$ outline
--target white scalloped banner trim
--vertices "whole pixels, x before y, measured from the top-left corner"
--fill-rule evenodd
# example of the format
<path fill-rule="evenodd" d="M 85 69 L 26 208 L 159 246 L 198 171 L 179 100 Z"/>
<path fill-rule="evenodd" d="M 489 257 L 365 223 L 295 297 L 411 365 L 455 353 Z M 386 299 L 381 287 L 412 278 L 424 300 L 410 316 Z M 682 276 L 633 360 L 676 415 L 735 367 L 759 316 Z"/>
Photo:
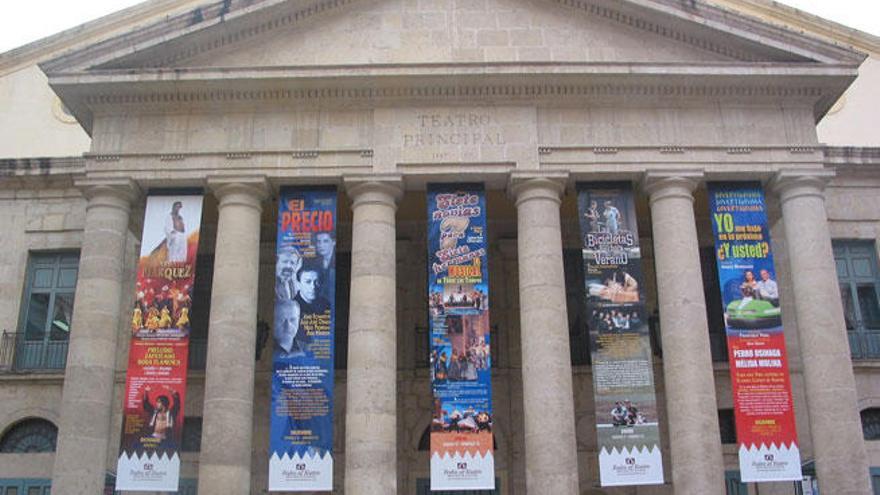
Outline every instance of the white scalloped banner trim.
<path fill-rule="evenodd" d="M 655 445 L 650 448 L 646 446 L 620 449 L 614 448 L 609 451 L 603 447 L 599 455 L 601 486 L 622 486 L 664 484 L 662 456 L 661 449 Z"/>
<path fill-rule="evenodd" d="M 483 454 L 478 453 L 474 455 L 467 453 L 463 455 L 458 453 L 452 454 L 447 453 L 442 456 L 435 452 L 431 458 L 431 490 L 495 490 L 494 455 L 490 452 Z"/>
<path fill-rule="evenodd" d="M 792 442 L 790 446 L 783 443 L 778 446 L 773 442 L 768 446 L 762 443 L 759 447 L 753 444 L 748 448 L 743 444 L 740 445 L 739 454 L 739 463 L 742 482 L 793 481 L 802 481 L 801 460 L 799 450 L 796 443 Z"/>
<path fill-rule="evenodd" d="M 165 453 L 158 455 L 154 453 L 138 455 L 133 453 L 130 456 L 123 452 L 118 458 L 117 467 L 116 490 L 166 492 L 177 492 L 179 483 L 180 460 L 176 452 L 170 457 Z"/>

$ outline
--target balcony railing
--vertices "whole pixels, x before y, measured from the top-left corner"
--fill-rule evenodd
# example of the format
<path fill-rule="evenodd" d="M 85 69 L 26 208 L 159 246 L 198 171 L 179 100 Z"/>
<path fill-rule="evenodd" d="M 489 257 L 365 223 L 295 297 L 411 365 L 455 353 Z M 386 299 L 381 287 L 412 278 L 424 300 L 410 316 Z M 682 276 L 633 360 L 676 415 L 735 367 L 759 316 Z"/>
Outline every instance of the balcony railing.
<path fill-rule="evenodd" d="M 16 332 L 4 332 L 0 338 L 0 371 L 7 372 L 33 371 L 50 372 L 63 372 L 66 365 L 68 346 L 68 340 L 59 341 L 31 340 L 25 338 L 25 334 Z"/>
<path fill-rule="evenodd" d="M 880 333 L 868 331 L 849 331 L 848 335 L 852 358 L 855 359 L 880 359 Z"/>

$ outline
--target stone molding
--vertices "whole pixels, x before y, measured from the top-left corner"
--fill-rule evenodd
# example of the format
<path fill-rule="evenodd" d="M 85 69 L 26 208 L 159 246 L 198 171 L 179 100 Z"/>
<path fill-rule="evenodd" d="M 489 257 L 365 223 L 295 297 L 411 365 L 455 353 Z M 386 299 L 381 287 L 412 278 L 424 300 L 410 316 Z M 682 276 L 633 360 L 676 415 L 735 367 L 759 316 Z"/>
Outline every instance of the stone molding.
<path fill-rule="evenodd" d="M 555 0 L 555 2 L 628 27 L 634 29 L 647 32 L 710 52 L 741 61 L 758 61 L 767 59 L 758 57 L 745 50 L 733 48 L 728 44 L 714 42 L 706 37 L 687 33 L 681 30 L 650 21 L 647 17 L 630 14 L 606 5 L 602 5 L 584 0 Z M 698 12 L 702 14 L 706 9 L 702 9 Z"/>
<path fill-rule="evenodd" d="M 291 105 L 304 109 L 361 106 L 371 108 L 382 105 L 423 103 L 437 105 L 492 101 L 518 104 L 615 102 L 622 105 L 655 104 L 659 100 L 713 101 L 729 99 L 778 104 L 779 100 L 792 100 L 803 106 L 812 106 L 815 118 L 824 115 L 858 74 L 856 65 L 765 64 L 759 67 L 747 64 L 679 64 L 549 63 L 473 63 L 394 65 L 368 65 L 250 69 L 223 69 L 142 70 L 131 72 L 60 74 L 50 76 L 50 83 L 87 132 L 91 132 L 95 116 L 143 111 L 156 112 L 201 109 L 253 111 L 256 104 L 273 107 Z"/>
<path fill-rule="evenodd" d="M 474 99 L 501 98 L 511 101 L 537 101 L 549 99 L 635 97 L 658 98 L 802 98 L 813 99 L 826 96 L 826 88 L 819 86 L 807 86 L 724 84 L 707 84 L 678 85 L 656 81 L 616 83 L 606 80 L 583 84 L 538 83 L 534 84 L 470 84 L 446 85 L 442 84 L 392 87 L 337 87 L 282 89 L 229 89 L 225 90 L 181 89 L 174 91 L 152 86 L 151 81 L 130 80 L 127 84 L 134 85 L 142 82 L 152 87 L 139 93 L 111 91 L 99 92 L 85 96 L 83 101 L 87 106 L 97 108 L 129 105 L 159 107 L 175 107 L 181 104 L 201 104 L 262 101 L 269 102 L 294 101 L 368 101 L 425 100 L 433 102 Z M 588 72 L 574 75 L 586 77 L 616 77 L 618 74 L 592 74 Z M 67 84 L 59 79 L 59 84 Z"/>
<path fill-rule="evenodd" d="M 63 157 L 53 158 L 38 157 L 28 158 L 0 159 L 0 190 L 12 190 L 26 188 L 69 187 L 73 185 L 74 180 L 83 176 L 86 169 L 86 160 L 81 157 Z"/>
<path fill-rule="evenodd" d="M 352 201 L 352 210 L 362 205 L 369 204 L 376 204 L 390 206 L 396 211 L 398 202 L 402 199 L 405 189 L 402 176 L 394 174 L 376 174 L 374 175 L 361 175 L 344 178 L 344 185 L 347 194 Z"/>
<path fill-rule="evenodd" d="M 96 207 L 107 207 L 120 209 L 128 214 L 131 210 L 133 203 L 141 197 L 142 193 L 141 189 L 135 181 L 126 178 L 114 179 L 102 179 L 86 178 L 74 181 L 74 186 L 81 190 L 82 194 L 87 200 L 86 210 Z"/>
<path fill-rule="evenodd" d="M 880 166 L 880 147 L 825 147 L 821 149 L 824 155 L 826 165 L 831 166 L 850 166 L 860 168 L 869 168 L 873 166 Z"/>
<path fill-rule="evenodd" d="M 566 186 L 569 179 L 569 174 L 565 172 L 516 172 L 511 172 L 508 187 L 508 196 L 515 200 L 517 208 L 523 203 L 535 199 L 542 199 L 554 201 L 557 205 L 561 205 L 561 199 L 565 192 Z"/>
<path fill-rule="evenodd" d="M 821 152 L 822 148 L 805 145 L 801 146 L 783 145 L 762 145 L 733 147 L 720 145 L 687 145 L 669 144 L 667 145 L 616 145 L 612 146 L 562 145 L 557 146 L 549 145 L 543 145 L 538 148 L 539 154 L 545 156 L 563 152 L 587 152 L 597 155 L 615 155 L 623 152 L 638 151 L 654 152 L 661 155 L 678 154 L 676 155 L 707 151 L 721 152 L 731 155 L 748 155 L 761 151 L 783 151 L 795 155 L 813 155 Z"/>
<path fill-rule="evenodd" d="M 774 178 L 771 184 L 772 189 L 779 197 L 781 205 L 793 199 L 807 197 L 817 197 L 824 201 L 825 197 L 824 192 L 825 188 L 836 175 L 835 171 L 828 169 L 808 170 L 789 169 L 779 171 Z"/>
<path fill-rule="evenodd" d="M 265 176 L 253 175 L 255 176 L 212 176 L 207 179 L 207 186 L 218 200 L 218 208 L 222 209 L 227 206 L 234 205 L 246 206 L 262 212 L 262 202 L 268 199 L 270 191 L 268 182 Z"/>
<path fill-rule="evenodd" d="M 264 21 L 257 23 L 246 24 L 239 29 L 216 36 L 196 45 L 173 52 L 167 56 L 156 60 L 146 66 L 151 67 L 168 67 L 196 56 L 212 52 L 241 42 L 245 42 L 253 38 L 275 30 L 279 28 L 284 28 L 307 20 L 317 15 L 322 14 L 349 4 L 354 3 L 355 0 L 323 0 L 291 12 L 283 12 Z"/>
<path fill-rule="evenodd" d="M 705 173 L 701 170 L 684 170 L 666 171 L 659 170 L 655 171 L 649 171 L 645 173 L 642 183 L 642 187 L 645 193 L 649 195 L 649 202 L 652 206 L 655 202 L 673 198 L 685 199 L 693 203 L 694 199 L 693 193 L 696 189 L 705 179 Z"/>
<path fill-rule="evenodd" d="M 880 54 L 880 37 L 852 28 L 771 0 L 710 0 L 715 4 L 725 9 L 760 18 L 770 22 L 786 26 L 793 30 L 807 33 L 819 37 L 837 44 L 844 44 L 868 53 Z"/>

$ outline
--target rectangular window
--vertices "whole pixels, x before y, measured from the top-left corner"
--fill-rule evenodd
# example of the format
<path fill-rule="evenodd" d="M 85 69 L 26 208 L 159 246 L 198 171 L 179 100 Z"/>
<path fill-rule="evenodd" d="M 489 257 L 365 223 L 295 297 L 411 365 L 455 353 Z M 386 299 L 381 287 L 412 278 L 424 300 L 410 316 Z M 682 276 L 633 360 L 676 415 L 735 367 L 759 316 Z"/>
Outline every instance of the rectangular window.
<path fill-rule="evenodd" d="M 872 491 L 873 495 L 880 495 L 880 467 L 871 467 L 870 470 L 872 486 Z"/>
<path fill-rule="evenodd" d="M 79 254 L 74 252 L 62 253 L 32 253 L 29 259 L 19 328 L 14 338 L 14 358 L 13 367 L 17 370 L 63 370 L 65 366 L 71 325 L 73 316 L 73 305 L 79 265 Z"/>
<path fill-rule="evenodd" d="M 51 481 L 47 479 L 0 479 L 0 495 L 49 495 L 50 491 Z"/>
<path fill-rule="evenodd" d="M 875 243 L 871 241 L 851 241 L 842 240 L 833 242 L 834 257 L 845 321 L 853 359 L 871 359 L 880 358 L 880 298 L 880 273 L 878 269 Z"/>

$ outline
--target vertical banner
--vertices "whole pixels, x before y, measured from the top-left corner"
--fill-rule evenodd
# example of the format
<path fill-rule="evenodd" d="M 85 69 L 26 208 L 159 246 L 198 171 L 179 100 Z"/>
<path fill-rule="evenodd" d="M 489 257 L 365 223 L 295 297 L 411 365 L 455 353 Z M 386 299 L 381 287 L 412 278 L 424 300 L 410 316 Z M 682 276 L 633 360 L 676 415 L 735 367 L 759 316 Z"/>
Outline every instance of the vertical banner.
<path fill-rule="evenodd" d="M 716 258 L 723 305 L 735 409 L 736 430 L 739 447 L 740 472 L 744 482 L 802 480 L 801 468 L 782 320 L 763 191 L 759 183 L 714 183 L 709 185 L 709 197 L 716 251 Z"/>
<path fill-rule="evenodd" d="M 138 491 L 178 491 L 180 463 L 179 453 L 184 415 L 183 408 L 186 386 L 191 305 L 202 208 L 202 195 L 148 196 L 137 275 L 136 299 L 130 322 L 131 337 L 125 391 L 121 443 L 117 466 L 116 489 Z"/>
<path fill-rule="evenodd" d="M 601 486 L 615 486 L 660 484 L 664 482 L 649 330 L 645 304 L 644 280 L 633 193 L 630 183 L 578 184 L 578 199 L 585 281 L 586 304 L 591 347 Z"/>
<path fill-rule="evenodd" d="M 273 336 L 273 368 L 271 396 L 269 456 L 269 491 L 331 491 L 333 486 L 333 426 L 335 291 L 336 267 L 336 215 L 337 193 L 335 188 L 283 188 L 279 200 Z"/>
<path fill-rule="evenodd" d="M 430 348 L 431 377 L 434 401 L 431 431 L 431 490 L 490 490 L 495 488 L 493 441 L 492 426 L 490 328 L 488 297 L 487 235 L 485 194 L 481 184 L 429 185 L 427 193 L 428 211 L 428 293 L 431 343 Z"/>

